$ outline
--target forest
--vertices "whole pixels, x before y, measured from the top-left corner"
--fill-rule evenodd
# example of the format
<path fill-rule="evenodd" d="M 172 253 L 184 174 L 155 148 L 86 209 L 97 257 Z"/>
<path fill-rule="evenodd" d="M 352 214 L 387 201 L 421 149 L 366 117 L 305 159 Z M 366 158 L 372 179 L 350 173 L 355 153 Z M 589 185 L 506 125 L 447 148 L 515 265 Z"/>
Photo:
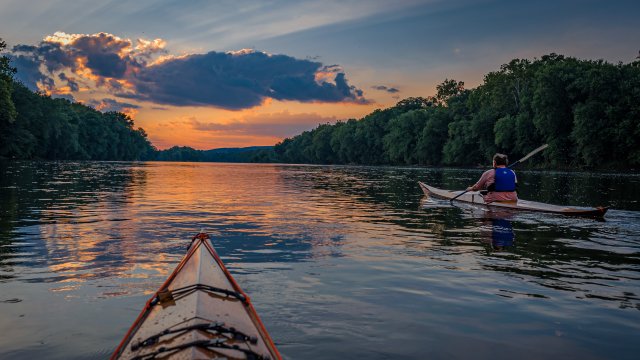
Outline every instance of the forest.
<path fill-rule="evenodd" d="M 234 162 L 238 163 L 261 162 L 275 162 L 276 159 L 272 156 L 271 158 L 265 158 L 263 154 L 273 154 L 273 146 L 255 146 L 240 148 L 222 148 L 207 150 L 199 150 L 184 146 L 175 146 L 168 149 L 155 151 L 154 160 L 159 161 L 174 161 L 197 162 Z"/>
<path fill-rule="evenodd" d="M 23 159 L 38 159 L 59 160 L 63 159 L 84 160 L 139 160 L 150 159 L 155 156 L 155 150 L 150 143 L 144 130 L 140 128 L 135 129 L 133 120 L 128 115 L 118 112 L 109 112 L 103 113 L 87 106 L 59 98 L 55 99 L 43 94 L 33 92 L 20 83 L 15 81 L 13 76 L 17 70 L 11 66 L 8 56 L 0 56 L 0 158 Z M 7 46 L 0 38 L 0 52 Z"/>
<path fill-rule="evenodd" d="M 582 60 L 551 53 L 535 60 L 515 59 L 485 76 L 482 84 L 473 89 L 464 89 L 464 82 L 448 79 L 436 87 L 436 96 L 404 99 L 391 108 L 377 110 L 361 119 L 351 119 L 333 124 L 321 124 L 316 128 L 280 142 L 274 147 L 277 161 L 289 163 L 395 165 L 455 166 L 489 165 L 494 152 L 508 153 L 510 159 L 515 160 L 542 144 L 549 143 L 549 148 L 536 157 L 536 167 L 559 169 L 638 169 L 640 163 L 640 61 L 624 64 L 613 64 L 603 61 Z"/>
<path fill-rule="evenodd" d="M 14 71 L 7 56 L 0 56 L 0 158 L 35 159 L 209 161 L 263 162 L 332 164 L 451 166 L 486 166 L 495 152 L 507 153 L 513 161 L 542 144 L 549 143 L 549 148 L 536 157 L 535 167 L 554 169 L 603 169 L 636 170 L 640 165 L 640 61 L 614 64 L 601 60 L 583 60 L 550 53 L 535 60 L 515 59 L 486 75 L 478 88 L 466 89 L 463 82 L 449 79 L 436 86 L 436 95 L 427 97 L 410 97 L 389 108 L 376 110 L 360 119 L 350 119 L 332 124 L 324 124 L 270 147 L 245 148 L 240 151 L 204 151 L 181 146 L 159 151 L 153 147 L 143 129 L 134 127 L 134 122 L 128 115 L 117 112 L 103 113 L 85 105 L 33 92 L 13 79 Z M 0 38 L 0 52 L 6 47 Z"/>

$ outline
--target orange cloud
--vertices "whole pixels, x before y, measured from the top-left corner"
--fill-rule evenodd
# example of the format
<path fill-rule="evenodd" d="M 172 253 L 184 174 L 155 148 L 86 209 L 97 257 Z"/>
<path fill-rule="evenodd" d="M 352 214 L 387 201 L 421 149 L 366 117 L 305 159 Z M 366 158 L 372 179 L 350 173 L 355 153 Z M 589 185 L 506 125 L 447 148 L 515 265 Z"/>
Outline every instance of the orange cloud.
<path fill-rule="evenodd" d="M 372 105 L 356 87 L 348 83 L 343 69 L 337 65 L 326 66 L 314 60 L 303 60 L 285 55 L 276 55 L 252 49 L 242 49 L 237 51 L 174 55 L 165 50 L 167 43 L 162 39 L 134 41 L 107 33 L 85 34 L 70 34 L 58 32 L 46 37 L 38 46 L 21 45 L 14 47 L 14 57 L 22 65 L 29 65 L 18 72 L 25 84 L 33 84 L 46 93 L 80 101 L 101 111 L 120 111 L 136 117 L 136 124 L 144 127 L 153 143 L 160 148 L 176 145 L 186 145 L 204 149 L 232 146 L 270 145 L 322 123 L 333 122 L 340 118 L 362 115 L 370 110 Z"/>
<path fill-rule="evenodd" d="M 13 48 L 23 63 L 29 63 L 28 71 L 38 72 L 30 76 L 22 71 L 18 74 L 28 80 L 38 79 L 43 87 L 49 90 L 56 86 L 56 76 L 63 71 L 72 74 L 88 88 L 101 90 L 117 97 L 166 105 L 183 106 L 202 106 L 238 110 L 260 106 L 267 99 L 289 100 L 304 102 L 332 102 L 367 103 L 362 91 L 349 84 L 342 69 L 336 65 L 327 66 L 315 61 L 299 59 L 285 55 L 275 55 L 251 49 L 223 52 L 212 51 L 204 54 L 191 54 L 180 56 L 167 55 L 165 41 L 161 39 L 150 40 L 138 39 L 136 44 L 131 40 L 102 32 L 94 34 L 71 34 L 57 32 L 47 37 L 37 46 L 19 45 Z"/>

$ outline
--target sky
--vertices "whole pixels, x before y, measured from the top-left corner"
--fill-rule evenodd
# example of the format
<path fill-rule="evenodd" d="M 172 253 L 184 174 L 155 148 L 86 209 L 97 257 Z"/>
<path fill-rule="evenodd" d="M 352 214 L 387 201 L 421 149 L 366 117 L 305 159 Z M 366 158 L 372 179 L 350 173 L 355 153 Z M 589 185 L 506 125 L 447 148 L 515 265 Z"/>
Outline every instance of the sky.
<path fill-rule="evenodd" d="M 388 107 L 407 97 L 434 95 L 436 85 L 447 79 L 457 79 L 470 89 L 482 83 L 483 76 L 515 58 L 535 59 L 551 52 L 583 59 L 603 59 L 612 63 L 634 61 L 640 49 L 640 1 L 545 0 L 535 1 L 495 0 L 326 0 L 322 1 L 200 0 L 51 0 L 45 1 L 0 0 L 0 36 L 8 45 L 9 54 L 18 70 L 17 79 L 32 89 L 92 106 L 101 111 L 122 111 L 132 116 L 137 126 L 143 127 L 154 145 L 162 150 L 176 145 L 200 149 L 270 145 L 321 124 L 362 117 L 376 109 Z"/>

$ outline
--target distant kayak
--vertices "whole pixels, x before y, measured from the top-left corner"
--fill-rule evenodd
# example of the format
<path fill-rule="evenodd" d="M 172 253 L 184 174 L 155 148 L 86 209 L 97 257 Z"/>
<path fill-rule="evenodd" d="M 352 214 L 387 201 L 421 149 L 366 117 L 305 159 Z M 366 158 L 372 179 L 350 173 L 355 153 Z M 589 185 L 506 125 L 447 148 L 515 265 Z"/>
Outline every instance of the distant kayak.
<path fill-rule="evenodd" d="M 470 203 L 491 207 L 502 208 L 517 210 L 533 211 L 553 213 L 575 216 L 594 217 L 599 218 L 603 218 L 608 209 L 607 207 L 587 208 L 579 208 L 567 207 L 525 200 L 519 200 L 516 202 L 495 202 L 487 204 L 479 192 L 468 192 L 458 197 L 455 201 Z M 445 190 L 437 188 L 418 182 L 425 195 L 449 200 L 455 197 L 463 191 L 458 190 Z"/>
<path fill-rule="evenodd" d="M 280 355 L 252 305 L 249 298 L 241 289 L 227 270 L 214 249 L 207 235 L 202 233 L 194 237 L 187 253 L 166 281 L 148 302 L 110 359 L 200 359 L 221 358 L 230 359 L 281 360 Z"/>

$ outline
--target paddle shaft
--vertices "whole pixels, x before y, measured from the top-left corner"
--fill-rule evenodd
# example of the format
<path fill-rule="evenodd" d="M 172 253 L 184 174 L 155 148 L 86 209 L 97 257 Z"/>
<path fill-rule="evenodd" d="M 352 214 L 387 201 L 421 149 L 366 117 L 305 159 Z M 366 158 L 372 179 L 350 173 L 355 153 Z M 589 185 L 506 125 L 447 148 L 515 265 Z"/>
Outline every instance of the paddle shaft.
<path fill-rule="evenodd" d="M 518 164 L 523 162 L 525 161 L 532 156 L 548 147 L 548 144 L 545 144 L 541 146 L 532 151 L 525 156 L 519 160 L 507 166 L 507 168 L 511 168 Z M 469 191 L 470 190 L 466 190 L 456 196 L 450 200 L 452 202 Z"/>

